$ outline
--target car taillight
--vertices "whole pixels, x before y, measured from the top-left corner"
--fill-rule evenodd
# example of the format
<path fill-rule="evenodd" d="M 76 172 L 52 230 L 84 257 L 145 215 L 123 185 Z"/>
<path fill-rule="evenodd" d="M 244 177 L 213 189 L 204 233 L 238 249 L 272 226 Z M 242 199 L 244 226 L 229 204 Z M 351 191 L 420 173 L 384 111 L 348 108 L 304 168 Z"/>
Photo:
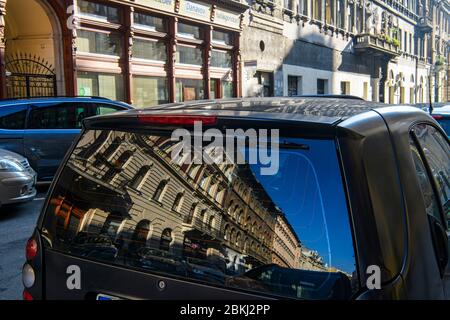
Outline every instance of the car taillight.
<path fill-rule="evenodd" d="M 432 115 L 433 118 L 437 120 L 443 119 L 443 116 L 441 115 Z"/>
<path fill-rule="evenodd" d="M 30 238 L 32 239 L 29 239 L 26 245 L 26 258 L 28 261 L 33 260 L 36 256 L 38 252 L 38 246 L 36 241 L 34 238 Z"/>
<path fill-rule="evenodd" d="M 138 115 L 139 122 L 146 124 L 154 124 L 177 125 L 194 125 L 195 122 L 202 122 L 202 125 L 213 125 L 217 123 L 217 117 L 213 116 L 185 115 Z"/>
<path fill-rule="evenodd" d="M 25 300 L 29 301 L 33 300 L 33 298 L 31 294 L 26 290 L 24 290 L 23 293 L 23 300 Z"/>

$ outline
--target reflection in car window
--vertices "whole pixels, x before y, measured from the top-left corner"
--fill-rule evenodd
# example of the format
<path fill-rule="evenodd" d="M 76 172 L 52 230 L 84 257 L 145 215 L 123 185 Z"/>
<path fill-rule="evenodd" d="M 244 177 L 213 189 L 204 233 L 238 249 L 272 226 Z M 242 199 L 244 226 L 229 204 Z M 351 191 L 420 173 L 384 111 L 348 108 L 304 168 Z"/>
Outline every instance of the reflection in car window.
<path fill-rule="evenodd" d="M 25 125 L 25 120 L 27 112 L 27 106 L 5 106 L 0 108 L 0 129 L 19 130 L 24 129 Z"/>
<path fill-rule="evenodd" d="M 434 179 L 440 201 L 443 208 L 444 214 L 447 219 L 447 226 L 450 219 L 450 162 L 449 158 L 450 152 L 450 146 L 447 140 L 440 132 L 430 125 L 422 124 L 414 126 L 413 131 L 419 142 Z"/>
<path fill-rule="evenodd" d="M 151 273 L 161 273 L 205 283 L 280 297 L 303 299 L 348 299 L 357 288 L 355 257 L 347 207 L 334 141 L 328 140 L 284 139 L 280 146 L 279 169 L 275 175 L 261 175 L 261 164 L 245 163 L 202 164 L 175 162 L 171 160 L 171 150 L 177 147 L 168 136 L 112 131 L 92 131 L 84 133 L 69 159 L 53 192 L 46 213 L 45 226 L 51 237 L 52 248 L 76 255 L 141 269 Z M 209 157 L 216 157 L 216 150 L 205 149 Z M 244 148 L 235 150 L 243 154 L 248 153 L 251 149 Z M 110 239 L 100 242 L 98 237 Z"/>
<path fill-rule="evenodd" d="M 425 205 L 427 214 L 435 217 L 438 221 L 442 221 L 437 200 L 432 188 L 431 182 L 429 178 L 424 164 L 420 156 L 420 154 L 413 140 L 410 138 L 410 147 L 414 163 L 417 176 L 419 180 L 419 185 L 421 190 Z"/>
<path fill-rule="evenodd" d="M 96 115 L 105 115 L 116 112 L 121 110 L 123 110 L 117 107 L 105 104 L 97 104 L 96 110 L 97 108 Z"/>
<path fill-rule="evenodd" d="M 89 116 L 89 111 L 87 106 L 80 104 L 62 103 L 64 104 L 55 104 L 48 106 L 43 106 L 32 108 L 30 115 L 28 126 L 28 129 L 81 129 L 83 119 Z"/>
<path fill-rule="evenodd" d="M 441 119 L 437 119 L 437 121 L 441 126 L 449 137 L 450 137 L 450 117 L 448 117 Z"/>

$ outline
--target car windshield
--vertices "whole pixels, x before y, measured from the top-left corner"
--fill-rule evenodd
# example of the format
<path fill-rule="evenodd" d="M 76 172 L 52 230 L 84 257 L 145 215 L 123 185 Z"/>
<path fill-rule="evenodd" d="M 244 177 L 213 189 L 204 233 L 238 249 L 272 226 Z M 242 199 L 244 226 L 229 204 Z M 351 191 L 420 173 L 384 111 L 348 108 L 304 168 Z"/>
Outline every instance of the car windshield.
<path fill-rule="evenodd" d="M 94 130 L 84 132 L 68 160 L 51 194 L 45 217 L 44 224 L 52 249 L 75 255 L 158 274 L 163 274 L 200 283 L 211 283 L 236 290 L 299 299 L 347 299 L 358 287 L 354 251 L 349 217 L 335 142 L 324 139 L 281 138 L 264 143 L 252 144 L 247 137 L 238 135 L 224 137 L 222 142 L 245 141 L 235 148 L 221 147 L 203 142 L 191 148 L 167 135 Z"/>

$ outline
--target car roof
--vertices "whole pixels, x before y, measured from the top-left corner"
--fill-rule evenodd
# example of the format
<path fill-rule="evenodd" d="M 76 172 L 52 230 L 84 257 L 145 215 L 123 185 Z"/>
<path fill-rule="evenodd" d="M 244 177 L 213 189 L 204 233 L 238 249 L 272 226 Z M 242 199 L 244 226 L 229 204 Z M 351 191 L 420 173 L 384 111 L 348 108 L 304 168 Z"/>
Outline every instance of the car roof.
<path fill-rule="evenodd" d="M 107 103 L 115 105 L 120 106 L 127 109 L 132 109 L 132 106 L 124 102 L 111 100 L 107 98 L 99 97 L 36 97 L 32 98 L 28 98 L 8 99 L 0 99 L 0 107 L 5 106 L 18 105 L 35 103 L 33 104 L 47 103 L 76 102 L 80 103 L 81 102 L 93 103 L 94 102 L 100 102 Z"/>
<path fill-rule="evenodd" d="M 159 115 L 194 115 L 198 114 L 231 117 L 245 117 L 258 116 L 258 118 L 311 122 L 326 124 L 334 124 L 351 117 L 371 110 L 390 106 L 384 103 L 372 102 L 357 99 L 322 97 L 276 97 L 272 98 L 241 98 L 210 100 L 203 100 L 180 103 L 171 103 L 148 108 L 131 110 L 98 117 L 94 117 L 86 120 L 88 122 L 104 119 L 113 120 L 118 120 L 122 117 L 126 116 Z"/>

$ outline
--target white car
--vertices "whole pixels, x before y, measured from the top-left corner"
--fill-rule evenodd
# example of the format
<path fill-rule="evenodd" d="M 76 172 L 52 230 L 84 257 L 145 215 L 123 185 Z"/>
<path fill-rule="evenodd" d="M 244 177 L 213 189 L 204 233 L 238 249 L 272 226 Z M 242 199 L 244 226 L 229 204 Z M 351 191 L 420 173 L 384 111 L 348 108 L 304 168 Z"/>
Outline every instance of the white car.
<path fill-rule="evenodd" d="M 20 155 L 0 148 L 0 206 L 7 204 L 21 203 L 32 200 L 36 194 L 36 173 L 29 164 L 27 159 Z"/>

